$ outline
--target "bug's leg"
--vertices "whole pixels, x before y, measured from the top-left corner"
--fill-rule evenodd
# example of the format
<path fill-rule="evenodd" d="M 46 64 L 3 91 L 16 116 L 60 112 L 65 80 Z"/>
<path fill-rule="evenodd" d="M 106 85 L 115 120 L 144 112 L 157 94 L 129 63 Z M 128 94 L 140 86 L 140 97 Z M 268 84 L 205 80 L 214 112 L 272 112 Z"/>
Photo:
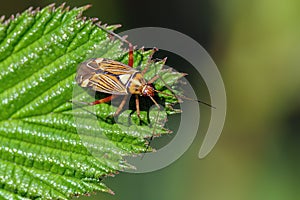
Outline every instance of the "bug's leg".
<path fill-rule="evenodd" d="M 158 79 L 161 77 L 158 75 L 155 76 L 148 81 L 148 84 L 152 84 L 153 83 Z"/>
<path fill-rule="evenodd" d="M 140 116 L 140 110 L 139 99 L 138 95 L 135 95 L 136 97 L 135 101 L 136 105 L 136 110 L 138 118 L 141 119 Z"/>
<path fill-rule="evenodd" d="M 129 52 L 128 65 L 131 67 L 133 67 L 134 59 L 133 53 L 134 49 L 132 44 L 131 43 L 127 44 L 129 45 Z"/>
<path fill-rule="evenodd" d="M 113 95 L 110 96 L 106 97 L 102 99 L 100 99 L 90 103 L 86 103 L 89 105 L 95 105 L 108 102 L 117 97 Z"/>
<path fill-rule="evenodd" d="M 128 95 L 125 95 L 122 100 L 119 106 L 114 114 L 114 116 L 118 116 L 121 111 L 123 108 L 128 98 Z"/>
<path fill-rule="evenodd" d="M 112 31 L 109 30 L 104 27 L 103 28 L 100 24 L 96 24 L 97 26 L 108 33 L 117 38 L 123 42 L 128 44 L 129 48 L 129 52 L 128 65 L 132 67 L 133 67 L 134 58 L 133 54 L 134 48 L 132 44 L 127 40 L 125 38 L 127 37 L 122 37 Z"/>
<path fill-rule="evenodd" d="M 151 99 L 158 109 L 160 109 L 159 105 L 158 104 L 152 96 L 149 96 L 150 100 Z"/>
<path fill-rule="evenodd" d="M 156 130 L 157 126 L 154 126 L 153 129 L 153 131 L 151 137 L 150 137 L 146 148 L 141 158 L 142 159 L 143 159 L 145 155 L 148 151 L 151 143 L 154 138 L 155 134 L 156 134 Z M 158 111 L 159 111 L 156 116 L 155 120 L 154 125 L 157 124 L 158 122 L 159 117 L 161 109 L 158 105 Z"/>
<path fill-rule="evenodd" d="M 99 100 L 97 100 L 93 102 L 88 102 L 74 101 L 72 100 L 69 102 L 82 104 L 86 105 L 90 105 L 90 106 L 99 104 L 108 102 L 115 98 L 115 96 L 111 95 L 109 96 Z"/>
<path fill-rule="evenodd" d="M 149 57 L 146 67 L 142 70 L 141 74 L 143 75 L 148 71 L 149 65 L 153 62 L 151 61 L 155 62 L 152 60 L 152 57 L 157 50 L 158 52 L 158 49 L 157 48 L 153 48 L 151 55 Z"/>

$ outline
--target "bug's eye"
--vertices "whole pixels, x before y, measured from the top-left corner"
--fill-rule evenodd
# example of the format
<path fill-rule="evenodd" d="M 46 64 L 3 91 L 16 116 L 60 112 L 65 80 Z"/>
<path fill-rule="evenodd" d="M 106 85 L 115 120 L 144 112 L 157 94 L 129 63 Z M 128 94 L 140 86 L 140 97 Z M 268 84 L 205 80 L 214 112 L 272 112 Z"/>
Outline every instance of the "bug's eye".
<path fill-rule="evenodd" d="M 154 96 L 154 88 L 150 85 L 146 85 L 143 89 L 142 93 L 144 97 L 145 96 Z"/>

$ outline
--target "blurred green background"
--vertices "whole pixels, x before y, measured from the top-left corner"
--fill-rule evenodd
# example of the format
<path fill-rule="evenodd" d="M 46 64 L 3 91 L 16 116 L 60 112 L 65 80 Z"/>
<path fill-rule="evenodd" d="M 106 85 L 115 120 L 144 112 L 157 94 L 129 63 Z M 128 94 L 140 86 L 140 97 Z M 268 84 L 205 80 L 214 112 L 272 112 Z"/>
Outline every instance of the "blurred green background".
<path fill-rule="evenodd" d="M 300 91 L 300 21 L 300 1 L 296 0 L 281 1 L 277 0 L 228 1 L 212 0 L 199 1 L 195 0 L 183 1 L 175 0 L 157 1 L 140 1 L 136 0 L 126 1 L 102 1 L 98 0 L 82 1 L 68 0 L 67 4 L 71 6 L 80 6 L 89 3 L 93 5 L 84 15 L 98 17 L 104 22 L 111 24 L 121 23 L 123 27 L 120 31 L 138 27 L 155 26 L 175 29 L 197 40 L 210 54 L 219 68 L 223 77 L 226 89 L 228 101 L 227 119 L 220 139 L 213 151 L 204 160 L 199 160 L 197 156 L 206 127 L 202 127 L 193 144 L 183 156 L 170 166 L 155 172 L 144 174 L 132 174 L 122 173 L 113 178 L 105 179 L 106 184 L 115 191 L 116 195 L 112 196 L 107 194 L 93 194 L 91 198 L 81 197 L 79 199 L 128 200 L 179 200 L 183 199 L 196 200 L 261 200 L 288 200 L 299 199 L 300 193 Z M 54 1 L 14 0 L 1 2 L 0 13 L 8 16 L 24 10 L 31 6 L 35 7 L 48 5 Z M 56 1 L 57 5 L 65 1 Z"/>

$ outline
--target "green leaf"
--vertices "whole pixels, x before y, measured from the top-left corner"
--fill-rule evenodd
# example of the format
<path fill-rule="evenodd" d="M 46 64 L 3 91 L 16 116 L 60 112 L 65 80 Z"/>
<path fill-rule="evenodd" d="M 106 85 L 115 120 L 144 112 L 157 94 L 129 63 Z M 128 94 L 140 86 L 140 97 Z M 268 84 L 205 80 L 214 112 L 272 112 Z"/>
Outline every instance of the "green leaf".
<path fill-rule="evenodd" d="M 5 199 L 68 199 L 75 195 L 86 194 L 96 190 L 112 193 L 101 181 L 104 177 L 113 175 L 119 171 L 133 167 L 124 160 L 123 156 L 133 155 L 152 150 L 148 145 L 147 138 L 157 135 L 171 133 L 163 127 L 166 119 L 166 113 L 156 108 L 149 110 L 148 104 L 142 104 L 141 119 L 137 117 L 135 110 L 127 109 L 123 111 L 117 119 L 111 119 L 111 115 L 115 112 L 117 106 L 108 104 L 84 107 L 71 104 L 70 100 L 77 101 L 93 101 L 93 97 L 89 95 L 87 91 L 79 88 L 74 81 L 77 67 L 80 63 L 92 57 L 103 57 L 127 63 L 127 51 L 122 48 L 120 40 L 112 40 L 108 33 L 94 24 L 93 20 L 88 20 L 81 16 L 88 6 L 70 10 L 63 7 L 55 8 L 51 5 L 41 10 L 28 10 L 19 15 L 0 23 L 0 174 L 0 198 Z M 149 80 L 158 71 L 170 86 L 183 75 L 178 73 L 162 70 L 164 62 L 147 63 L 153 51 L 145 51 L 141 49 L 134 54 L 135 61 L 134 66 L 142 69 L 149 68 L 144 77 Z M 170 105 L 177 102 L 163 95 L 157 98 L 170 109 Z M 158 89 L 168 91 L 159 80 L 153 84 Z M 114 30 L 117 26 L 106 26 L 107 29 Z"/>

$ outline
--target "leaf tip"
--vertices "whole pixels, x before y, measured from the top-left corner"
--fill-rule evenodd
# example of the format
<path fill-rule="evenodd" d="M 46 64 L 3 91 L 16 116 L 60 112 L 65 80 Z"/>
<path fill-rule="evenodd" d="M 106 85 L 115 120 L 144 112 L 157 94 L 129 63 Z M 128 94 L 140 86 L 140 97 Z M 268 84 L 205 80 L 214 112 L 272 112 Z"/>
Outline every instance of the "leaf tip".
<path fill-rule="evenodd" d="M 187 76 L 189 74 L 185 73 L 180 73 L 182 76 L 183 77 Z"/>
<path fill-rule="evenodd" d="M 96 23 L 99 19 L 96 17 L 91 18 L 89 19 L 94 23 Z"/>
<path fill-rule="evenodd" d="M 66 12 L 70 11 L 70 6 L 67 6 L 65 9 Z"/>
<path fill-rule="evenodd" d="M 31 8 L 30 6 L 27 10 L 28 13 L 31 13 L 33 9 L 32 5 Z"/>
<path fill-rule="evenodd" d="M 86 21 L 88 19 L 86 18 L 88 17 L 85 16 L 81 17 L 82 22 L 83 21 Z"/>
<path fill-rule="evenodd" d="M 139 50 L 140 51 L 143 53 L 144 53 L 145 49 L 144 45 L 143 47 L 142 45 Z"/>
<path fill-rule="evenodd" d="M 53 9 L 55 7 L 55 3 L 52 3 L 50 4 L 45 8 Z"/>
<path fill-rule="evenodd" d="M 33 15 L 39 12 L 40 11 L 40 7 L 35 8 L 37 9 L 32 10 L 29 12 L 28 13 L 32 15 Z"/>
<path fill-rule="evenodd" d="M 49 5 L 49 11 L 54 12 L 56 9 L 55 5 L 57 4 L 53 3 Z"/>
<path fill-rule="evenodd" d="M 82 9 L 83 11 L 87 10 L 92 7 L 92 4 L 88 4 L 82 7 Z"/>
<path fill-rule="evenodd" d="M 161 62 L 166 63 L 167 59 L 167 57 L 166 57 L 161 60 L 163 61 Z"/>
<path fill-rule="evenodd" d="M 66 4 L 66 2 L 62 3 L 58 8 L 62 10 L 63 10 Z"/>
<path fill-rule="evenodd" d="M 2 15 L 0 18 L 0 24 L 1 22 L 2 24 L 5 19 L 5 15 Z"/>
<path fill-rule="evenodd" d="M 156 153 L 158 151 L 156 149 L 152 148 L 150 152 Z M 149 147 L 148 149 L 150 150 Z"/>
<path fill-rule="evenodd" d="M 116 25 L 109 25 L 114 28 L 112 29 L 117 29 L 123 26 L 120 24 L 114 24 Z"/>
<path fill-rule="evenodd" d="M 9 19 L 9 20 L 13 21 L 15 19 L 15 15 L 12 14 Z"/>
<path fill-rule="evenodd" d="M 111 189 L 108 189 L 107 192 L 112 195 L 116 195 L 115 194 Z"/>

